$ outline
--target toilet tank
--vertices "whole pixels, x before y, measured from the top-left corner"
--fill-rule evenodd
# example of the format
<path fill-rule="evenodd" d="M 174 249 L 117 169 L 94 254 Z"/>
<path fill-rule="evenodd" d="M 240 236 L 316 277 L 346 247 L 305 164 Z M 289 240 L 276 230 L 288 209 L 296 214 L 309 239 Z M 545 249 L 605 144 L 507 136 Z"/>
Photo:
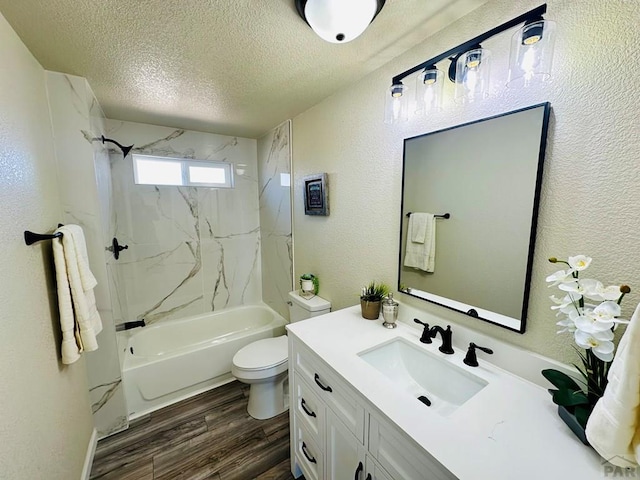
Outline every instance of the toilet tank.
<path fill-rule="evenodd" d="M 298 291 L 293 291 L 289 293 L 289 305 L 290 321 L 291 323 L 317 316 L 329 313 L 331 309 L 331 303 L 317 295 L 309 299 L 306 299 L 300 296 Z"/>

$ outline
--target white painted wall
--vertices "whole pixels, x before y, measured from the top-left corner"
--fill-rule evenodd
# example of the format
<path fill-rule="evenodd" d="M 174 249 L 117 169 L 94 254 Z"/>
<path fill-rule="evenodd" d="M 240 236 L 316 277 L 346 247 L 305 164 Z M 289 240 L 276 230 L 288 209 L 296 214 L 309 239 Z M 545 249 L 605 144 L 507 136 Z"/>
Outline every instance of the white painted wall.
<path fill-rule="evenodd" d="M 637 68 L 632 56 L 640 43 L 640 5 L 637 1 L 549 0 L 547 18 L 558 22 L 553 82 L 545 90 L 511 91 L 504 90 L 510 39 L 508 32 L 484 44 L 494 51 L 493 80 L 497 87 L 491 99 L 466 107 L 454 104 L 449 86 L 443 113 L 395 127 L 383 124 L 384 93 L 393 76 L 541 4 L 537 0 L 493 0 L 462 19 L 434 35 L 380 69 L 293 119 L 294 221 L 296 276 L 308 270 L 320 275 L 323 296 L 331 301 L 334 309 L 356 304 L 361 286 L 374 278 L 396 286 L 399 233 L 403 138 L 547 101 L 552 105 L 527 330 L 523 336 L 414 299 L 403 299 L 425 310 L 439 313 L 446 321 L 463 324 L 498 338 L 563 361 L 573 361 L 570 337 L 557 334 L 544 277 L 557 269 L 545 259 L 585 253 L 595 258 L 589 273 L 606 283 L 628 283 L 633 290 L 624 303 L 624 313 L 629 317 L 639 300 L 640 280 L 636 259 L 640 258 L 640 143 L 637 136 L 640 123 L 640 95 L 637 85 Z M 301 180 L 304 175 L 322 172 L 329 173 L 331 216 L 313 217 L 304 215 Z M 500 261 L 496 258 L 496 272 L 500 271 Z"/>
<path fill-rule="evenodd" d="M 63 216 L 57 183 L 53 139 L 46 94 L 44 71 L 0 14 L 0 56 L 3 60 L 3 72 L 0 76 L 0 191 L 2 246 L 0 250 L 0 310 L 2 317 L 0 324 L 0 376 L 2 383 L 0 390 L 0 436 L 2 443 L 0 450 L 0 479 L 79 479 L 93 428 L 84 358 L 69 366 L 61 365 L 59 351 L 60 336 L 50 242 L 42 242 L 29 247 L 24 244 L 23 231 L 47 232 L 55 228 Z"/>

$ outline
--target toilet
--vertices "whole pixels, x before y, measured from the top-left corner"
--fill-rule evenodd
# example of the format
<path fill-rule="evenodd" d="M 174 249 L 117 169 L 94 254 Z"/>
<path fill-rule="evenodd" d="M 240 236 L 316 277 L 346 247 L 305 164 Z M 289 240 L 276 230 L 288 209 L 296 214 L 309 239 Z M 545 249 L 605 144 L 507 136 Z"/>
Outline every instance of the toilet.
<path fill-rule="evenodd" d="M 239 381 L 250 385 L 248 406 L 247 410 L 250 416 L 257 419 L 268 419 L 286 411 L 288 407 L 285 401 L 285 386 L 288 375 L 288 340 L 286 334 L 278 337 L 262 339 L 254 342 L 240 349 L 233 358 L 232 365 L 232 374 Z M 291 323 L 329 313 L 331 308 L 330 302 L 318 296 L 307 299 L 300 296 L 297 291 L 289 292 L 289 310 Z"/>

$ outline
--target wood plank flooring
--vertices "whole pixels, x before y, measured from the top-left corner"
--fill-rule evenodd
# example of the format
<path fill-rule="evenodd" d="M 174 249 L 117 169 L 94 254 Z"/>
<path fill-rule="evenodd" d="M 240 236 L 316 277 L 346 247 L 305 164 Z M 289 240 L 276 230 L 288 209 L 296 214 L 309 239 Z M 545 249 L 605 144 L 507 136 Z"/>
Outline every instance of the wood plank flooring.
<path fill-rule="evenodd" d="M 104 480 L 199 480 L 203 479 L 224 480 L 292 480 L 289 456 L 289 432 L 288 411 L 271 419 L 259 421 L 252 418 L 246 413 L 248 386 L 235 381 L 216 389 L 199 395 L 157 411 L 134 422 L 129 429 L 100 441 L 97 447 L 90 478 Z"/>

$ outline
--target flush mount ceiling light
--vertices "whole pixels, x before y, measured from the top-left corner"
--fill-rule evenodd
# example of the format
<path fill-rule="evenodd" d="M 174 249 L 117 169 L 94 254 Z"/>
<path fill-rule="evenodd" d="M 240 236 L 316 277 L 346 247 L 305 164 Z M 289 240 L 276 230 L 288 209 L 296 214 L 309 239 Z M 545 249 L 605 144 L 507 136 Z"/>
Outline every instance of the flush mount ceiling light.
<path fill-rule="evenodd" d="M 448 77 L 455 85 L 455 101 L 461 103 L 473 102 L 488 97 L 491 59 L 491 52 L 481 46 L 481 43 L 509 29 L 523 25 L 513 36 L 510 58 L 510 65 L 507 84 L 511 87 L 528 86 L 535 80 L 545 81 L 550 78 L 555 34 L 555 22 L 543 19 L 542 15 L 546 13 L 547 5 L 543 4 L 447 51 L 393 77 L 391 86 L 387 91 L 385 105 L 385 123 L 395 123 L 407 120 L 407 90 L 403 82 L 406 77 L 418 73 L 416 83 L 416 114 L 422 114 L 439 110 L 442 98 L 444 75 L 435 65 L 442 61 L 449 60 Z"/>
<path fill-rule="evenodd" d="M 299 14 L 315 32 L 319 36 L 326 41 L 333 43 L 346 43 L 358 37 L 370 24 L 384 6 L 385 0 L 295 0 L 296 8 Z"/>

